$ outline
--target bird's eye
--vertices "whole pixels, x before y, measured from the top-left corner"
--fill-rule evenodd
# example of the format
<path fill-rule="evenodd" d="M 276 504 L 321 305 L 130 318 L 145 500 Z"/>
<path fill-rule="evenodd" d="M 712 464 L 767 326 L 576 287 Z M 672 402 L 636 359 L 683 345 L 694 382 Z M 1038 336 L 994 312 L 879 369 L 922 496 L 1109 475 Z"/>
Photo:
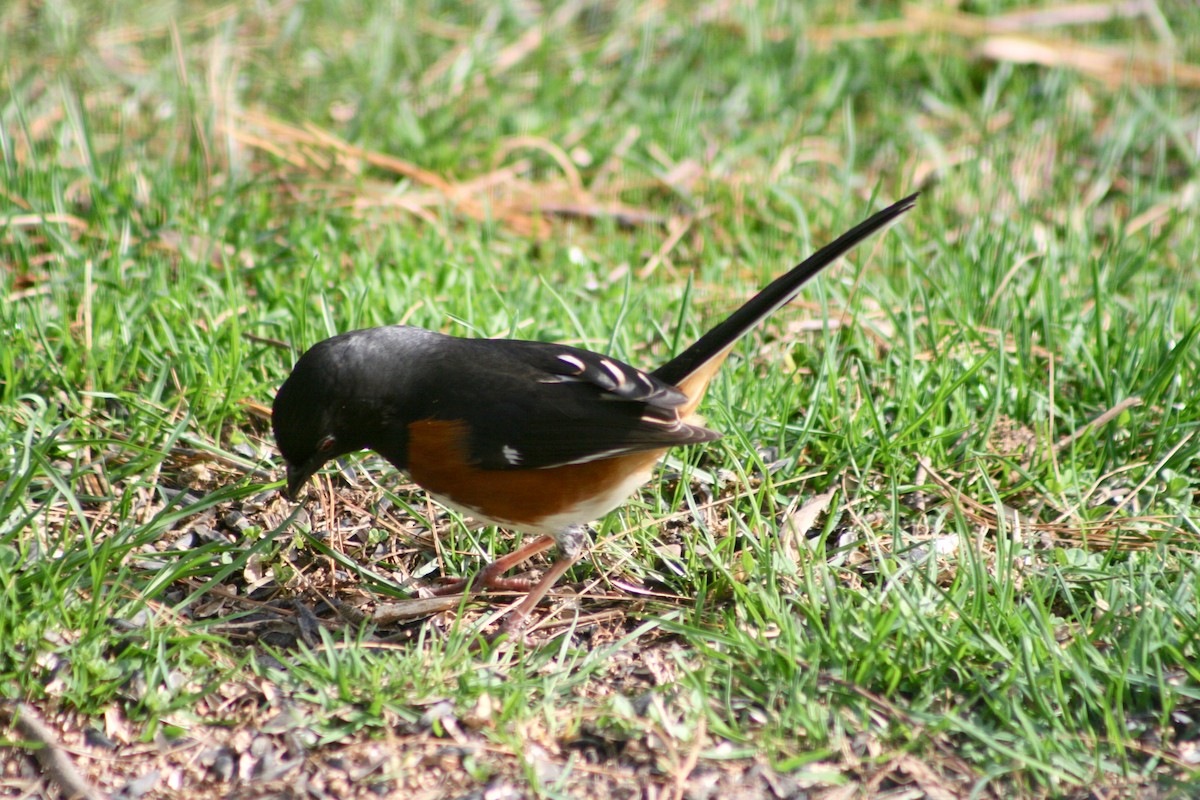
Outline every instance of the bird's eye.
<path fill-rule="evenodd" d="M 335 442 L 335 436 L 329 435 L 322 438 L 318 443 L 317 448 L 320 453 L 326 453 L 333 449 Z"/>

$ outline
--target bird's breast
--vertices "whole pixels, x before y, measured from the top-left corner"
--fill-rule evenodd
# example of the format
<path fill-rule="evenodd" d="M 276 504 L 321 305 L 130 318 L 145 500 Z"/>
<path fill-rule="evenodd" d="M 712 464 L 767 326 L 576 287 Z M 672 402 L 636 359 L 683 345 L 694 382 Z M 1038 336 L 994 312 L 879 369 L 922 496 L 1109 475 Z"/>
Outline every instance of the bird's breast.
<path fill-rule="evenodd" d="M 649 479 L 653 467 L 666 448 L 638 452 L 580 463 L 540 469 L 484 470 L 471 465 L 468 458 L 466 430 L 462 421 L 424 420 L 409 425 L 408 470 L 413 480 L 442 503 L 484 522 L 539 535 L 558 535 L 572 525 L 598 519 L 623 503 L 635 490 Z"/>

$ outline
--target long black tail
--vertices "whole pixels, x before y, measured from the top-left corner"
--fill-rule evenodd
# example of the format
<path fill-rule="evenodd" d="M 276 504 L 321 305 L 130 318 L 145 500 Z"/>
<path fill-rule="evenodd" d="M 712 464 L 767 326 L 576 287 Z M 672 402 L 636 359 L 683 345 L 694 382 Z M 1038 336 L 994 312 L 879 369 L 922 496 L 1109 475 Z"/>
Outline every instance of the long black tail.
<path fill-rule="evenodd" d="M 698 401 L 709 378 L 737 340 L 765 318 L 793 299 L 807 281 L 874 233 L 887 226 L 914 207 L 918 193 L 914 193 L 860 223 L 817 251 L 791 270 L 772 282 L 722 322 L 703 335 L 693 344 L 673 359 L 653 372 L 656 378 L 681 387 Z M 696 393 L 687 383 L 698 383 Z"/>

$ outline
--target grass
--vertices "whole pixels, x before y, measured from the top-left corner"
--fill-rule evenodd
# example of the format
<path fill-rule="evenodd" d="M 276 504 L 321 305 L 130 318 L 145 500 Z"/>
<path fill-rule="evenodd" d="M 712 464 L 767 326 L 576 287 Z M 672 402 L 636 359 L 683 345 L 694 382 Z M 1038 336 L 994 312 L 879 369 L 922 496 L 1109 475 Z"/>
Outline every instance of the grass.
<path fill-rule="evenodd" d="M 1098 21 L 1081 5 L 1031 20 L 1004 3 L 938 6 L 568 3 L 546 11 L 519 3 L 15 4 L 0 12 L 0 282 L 0 692 L 10 719 L 1 776 L 7 794 L 52 792 L 33 755 L 64 747 L 86 785 L 159 797 L 323 793 L 339 796 L 767 796 L 1186 797 L 1195 791 L 1200 740 L 1200 482 L 1198 157 L 1200 14 L 1188 4 L 1147 5 Z M 302 348 L 339 330 L 401 321 L 458 334 L 568 341 L 654 367 L 768 279 L 875 208 L 920 187 L 919 208 L 824 277 L 739 349 L 711 389 L 703 412 L 724 440 L 670 456 L 659 478 L 601 525 L 592 553 L 570 573 L 526 643 L 484 637 L 498 604 L 412 605 L 415 583 L 469 572 L 514 545 L 508 533 L 467 528 L 376 459 L 352 459 L 315 484 L 303 509 L 280 500 L 266 407 Z M 1052 45 L 1030 63 L 1029 42 Z"/>

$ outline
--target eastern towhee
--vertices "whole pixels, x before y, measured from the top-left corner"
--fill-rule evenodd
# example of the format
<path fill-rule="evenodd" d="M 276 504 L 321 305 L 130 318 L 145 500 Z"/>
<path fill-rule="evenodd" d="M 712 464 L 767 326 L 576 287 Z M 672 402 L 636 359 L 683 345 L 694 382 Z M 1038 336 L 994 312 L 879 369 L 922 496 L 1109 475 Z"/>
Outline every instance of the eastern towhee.
<path fill-rule="evenodd" d="M 301 357 L 273 401 L 273 429 L 287 469 L 287 495 L 292 498 L 309 478 L 329 460 L 360 449 L 374 449 L 444 505 L 487 523 L 538 535 L 537 539 L 486 566 L 475 579 L 441 588 L 442 594 L 475 588 L 528 590 L 527 596 L 511 614 L 507 627 L 517 629 L 558 578 L 582 555 L 590 521 L 603 517 L 649 479 L 653 466 L 669 447 L 711 441 L 721 435 L 702 426 L 694 413 L 710 379 L 740 337 L 794 297 L 805 282 L 875 232 L 914 207 L 915 193 L 859 224 L 774 281 L 670 362 L 648 373 L 603 355 L 574 347 L 534 341 L 459 338 L 405 325 L 356 330 L 317 343 Z M 556 545 L 559 555 L 538 583 L 502 578 L 512 567 Z"/>

